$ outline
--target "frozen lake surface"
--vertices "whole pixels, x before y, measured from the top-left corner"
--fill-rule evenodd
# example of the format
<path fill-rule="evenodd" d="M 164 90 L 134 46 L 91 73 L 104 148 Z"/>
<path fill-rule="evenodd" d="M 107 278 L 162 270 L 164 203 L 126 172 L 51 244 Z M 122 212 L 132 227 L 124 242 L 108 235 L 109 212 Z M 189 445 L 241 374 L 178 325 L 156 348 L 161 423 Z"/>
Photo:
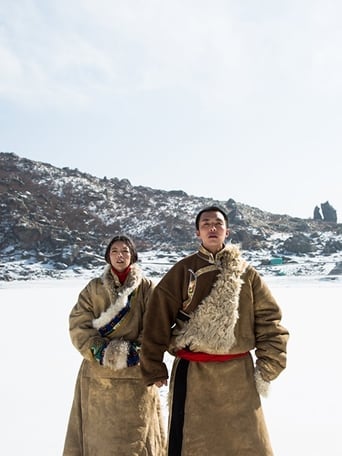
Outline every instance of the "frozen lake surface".
<path fill-rule="evenodd" d="M 80 291 L 89 279 L 74 279 L 0 283 L 0 302 L 3 318 L 3 337 L 2 374 L 0 378 L 1 412 L 1 425 L 0 454 L 7 456 L 61 456 L 76 376 L 82 359 L 71 343 L 68 331 L 68 315 Z M 280 377 L 273 382 L 269 397 L 263 400 L 263 406 L 274 450 L 276 456 L 342 456 L 341 428 L 342 418 L 342 379 L 340 353 L 334 351 L 340 348 L 342 307 L 342 279 L 326 280 L 315 278 L 270 277 L 265 279 L 279 302 L 283 312 L 283 324 L 290 330 L 290 339 L 288 347 L 288 367 Z M 162 388 L 161 394 L 165 419 L 167 415 L 166 401 L 167 388 Z"/>

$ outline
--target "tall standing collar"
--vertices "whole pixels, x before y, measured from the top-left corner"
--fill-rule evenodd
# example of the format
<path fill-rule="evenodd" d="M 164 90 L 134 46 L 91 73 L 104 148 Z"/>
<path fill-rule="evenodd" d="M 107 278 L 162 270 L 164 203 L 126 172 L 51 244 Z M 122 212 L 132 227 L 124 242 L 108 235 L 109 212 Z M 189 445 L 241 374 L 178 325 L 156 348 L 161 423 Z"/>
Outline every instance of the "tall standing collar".
<path fill-rule="evenodd" d="M 210 263 L 215 263 L 219 260 L 222 255 L 226 250 L 226 246 L 224 244 L 222 248 L 222 249 L 215 254 L 214 254 L 208 250 L 201 244 L 199 248 L 199 249 L 198 253 L 200 257 L 206 260 Z"/>
<path fill-rule="evenodd" d="M 213 253 L 209 251 L 201 244 L 197 254 L 203 259 L 207 261 L 211 264 L 215 264 L 221 266 L 232 261 L 234 262 L 239 261 L 246 262 L 241 257 L 241 252 L 239 246 L 236 244 L 232 244 L 224 245 L 223 248 L 214 255 Z"/>

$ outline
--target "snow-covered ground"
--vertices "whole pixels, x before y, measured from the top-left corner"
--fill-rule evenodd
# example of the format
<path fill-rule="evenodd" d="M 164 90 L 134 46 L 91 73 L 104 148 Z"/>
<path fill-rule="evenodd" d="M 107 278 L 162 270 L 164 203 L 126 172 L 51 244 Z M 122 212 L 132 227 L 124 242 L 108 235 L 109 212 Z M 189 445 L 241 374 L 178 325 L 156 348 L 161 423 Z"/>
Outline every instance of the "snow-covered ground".
<path fill-rule="evenodd" d="M 2 312 L 2 366 L 0 380 L 1 427 L 0 454 L 7 456 L 61 456 L 75 381 L 81 358 L 70 342 L 68 331 L 68 315 L 81 289 L 89 279 L 84 277 L 77 279 L 0 283 L 0 303 Z M 262 401 L 276 456 L 323 456 L 342 456 L 341 426 L 342 420 L 342 380 L 340 352 L 342 305 L 342 278 L 331 280 L 312 277 L 268 277 L 267 281 L 278 299 L 283 311 L 283 323 L 291 333 L 288 349 L 288 368 L 272 385 L 270 396 Z M 165 418 L 167 416 L 166 399 L 167 387 L 161 390 Z"/>

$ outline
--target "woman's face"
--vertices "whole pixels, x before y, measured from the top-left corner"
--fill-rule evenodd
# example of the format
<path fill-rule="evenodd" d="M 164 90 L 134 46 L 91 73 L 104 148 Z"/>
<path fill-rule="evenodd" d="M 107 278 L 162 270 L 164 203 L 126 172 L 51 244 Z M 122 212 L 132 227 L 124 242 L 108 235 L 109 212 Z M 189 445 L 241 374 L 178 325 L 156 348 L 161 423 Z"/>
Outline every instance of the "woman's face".
<path fill-rule="evenodd" d="M 110 249 L 109 256 L 111 265 L 119 272 L 124 271 L 131 263 L 131 253 L 129 248 L 124 241 L 115 241 L 112 245 Z"/>

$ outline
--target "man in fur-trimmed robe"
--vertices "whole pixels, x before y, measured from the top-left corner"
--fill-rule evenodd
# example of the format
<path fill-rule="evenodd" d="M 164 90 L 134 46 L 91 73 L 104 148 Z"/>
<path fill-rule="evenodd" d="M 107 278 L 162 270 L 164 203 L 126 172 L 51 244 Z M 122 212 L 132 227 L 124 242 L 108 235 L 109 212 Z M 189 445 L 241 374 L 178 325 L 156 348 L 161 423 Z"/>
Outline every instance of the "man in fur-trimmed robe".
<path fill-rule="evenodd" d="M 199 251 L 181 260 L 172 267 L 155 288 L 145 317 L 141 358 L 141 368 L 146 385 L 166 386 L 168 377 L 167 367 L 163 362 L 163 354 L 167 350 L 175 356 L 171 376 L 169 396 L 168 456 L 273 456 L 259 395 L 267 395 L 269 383 L 277 377 L 286 366 L 286 348 L 289 332 L 280 324 L 281 311 L 269 289 L 256 270 L 244 261 L 237 246 L 224 244 L 229 234 L 227 214 L 220 208 L 214 206 L 201 210 L 196 218 L 196 233 L 201 242 Z M 251 354 L 252 350 L 255 356 L 255 364 Z"/>

